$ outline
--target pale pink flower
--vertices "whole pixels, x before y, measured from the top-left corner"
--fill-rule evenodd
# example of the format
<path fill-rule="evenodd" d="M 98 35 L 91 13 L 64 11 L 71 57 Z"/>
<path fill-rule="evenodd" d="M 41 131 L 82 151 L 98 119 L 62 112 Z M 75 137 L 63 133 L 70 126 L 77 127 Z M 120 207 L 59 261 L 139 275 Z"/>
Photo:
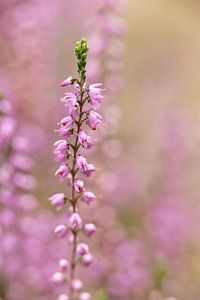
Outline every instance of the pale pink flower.
<path fill-rule="evenodd" d="M 69 270 L 69 261 L 66 259 L 60 259 L 59 262 L 60 271 L 64 273 L 67 273 Z"/>
<path fill-rule="evenodd" d="M 78 213 L 74 213 L 69 217 L 68 221 L 68 225 L 70 229 L 76 231 L 82 228 L 82 220 L 79 214 Z"/>
<path fill-rule="evenodd" d="M 89 191 L 85 191 L 84 193 L 83 191 L 83 200 L 87 205 L 88 203 L 88 205 L 92 203 L 96 197 L 94 193 Z"/>
<path fill-rule="evenodd" d="M 96 130 L 100 125 L 101 124 L 103 119 L 101 115 L 94 111 L 90 111 L 88 117 L 88 125 L 92 130 Z"/>
<path fill-rule="evenodd" d="M 71 285 L 71 286 L 74 291 L 78 292 L 82 289 L 83 285 L 82 281 L 78 279 L 73 279 Z"/>
<path fill-rule="evenodd" d="M 84 228 L 84 232 L 86 236 L 91 237 L 96 231 L 96 226 L 92 223 L 88 223 L 86 224 L 85 224 Z"/>
<path fill-rule="evenodd" d="M 79 142 L 82 146 L 83 148 L 88 149 L 92 148 L 93 144 L 94 145 L 93 141 L 91 137 L 87 135 L 85 131 L 80 131 L 78 135 Z"/>
<path fill-rule="evenodd" d="M 61 87 L 65 87 L 71 85 L 73 82 L 73 80 L 71 76 L 67 78 L 60 84 Z"/>
<path fill-rule="evenodd" d="M 91 294 L 86 292 L 82 293 L 81 292 L 79 299 L 82 300 L 92 300 Z"/>
<path fill-rule="evenodd" d="M 84 190 L 84 182 L 81 180 L 77 180 L 79 179 L 75 180 L 74 185 L 75 190 L 79 193 L 82 193 Z"/>
<path fill-rule="evenodd" d="M 86 253 L 88 254 L 83 255 L 82 260 L 82 264 L 87 267 L 88 266 L 92 263 L 93 258 L 91 254 L 90 253 Z"/>
<path fill-rule="evenodd" d="M 55 174 L 56 178 L 57 176 L 61 182 L 63 182 L 65 178 L 66 178 L 69 173 L 69 169 L 67 165 L 62 165 L 56 170 Z"/>
<path fill-rule="evenodd" d="M 59 224 L 61 225 L 57 225 L 54 230 L 54 233 L 60 238 L 64 238 L 68 233 L 68 229 L 66 225 L 64 224 Z"/>
<path fill-rule="evenodd" d="M 79 243 L 78 242 L 76 251 L 78 256 L 82 256 L 86 254 L 88 254 L 89 250 L 89 248 L 87 244 L 83 243 Z"/>
<path fill-rule="evenodd" d="M 59 209 L 63 207 L 64 207 L 65 203 L 65 195 L 62 193 L 58 193 L 56 194 L 55 194 L 51 197 L 49 199 L 52 205 Z"/>

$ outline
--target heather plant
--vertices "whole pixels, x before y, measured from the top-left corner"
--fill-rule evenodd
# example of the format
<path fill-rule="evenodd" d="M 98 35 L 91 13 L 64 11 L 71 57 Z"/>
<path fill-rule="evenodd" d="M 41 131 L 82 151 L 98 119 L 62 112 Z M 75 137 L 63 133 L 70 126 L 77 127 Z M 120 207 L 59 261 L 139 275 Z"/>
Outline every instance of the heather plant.
<path fill-rule="evenodd" d="M 81 241 L 81 232 L 88 237 L 92 236 L 96 229 L 94 223 L 84 223 L 79 213 L 80 207 L 80 201 L 89 206 L 93 202 L 96 197 L 93 192 L 86 190 L 83 177 L 91 177 L 96 170 L 95 166 L 87 161 L 83 154 L 84 150 L 86 152 L 94 146 L 94 141 L 87 131 L 94 131 L 99 127 L 103 120 L 101 115 L 96 112 L 100 106 L 103 98 L 102 93 L 104 91 L 101 83 L 89 84 L 86 82 L 88 45 L 86 39 L 82 39 L 76 44 L 75 51 L 77 63 L 78 78 L 69 77 L 61 83 L 61 88 L 72 86 L 73 91 L 65 93 L 61 100 L 67 109 L 68 113 L 59 123 L 59 128 L 57 132 L 62 139 L 55 142 L 55 161 L 61 164 L 54 175 L 62 182 L 66 182 L 68 186 L 68 195 L 61 193 L 57 193 L 50 198 L 51 204 L 57 208 L 66 210 L 66 220 L 64 224 L 57 225 L 55 229 L 55 234 L 60 238 L 64 238 L 68 236 L 71 247 L 71 255 L 69 259 L 63 258 L 59 261 L 59 272 L 54 273 L 52 279 L 55 285 L 62 285 L 67 282 L 68 287 L 68 291 L 58 297 L 59 300 L 73 300 L 77 299 L 84 300 L 91 300 L 91 295 L 86 292 L 82 292 L 83 284 L 81 280 L 77 278 L 76 270 L 79 263 L 84 267 L 89 266 L 92 262 L 92 256 L 89 249 L 89 246 Z"/>
<path fill-rule="evenodd" d="M 105 85 L 109 85 L 109 92 L 117 92 L 122 83 L 122 78 L 121 74 L 123 67 L 123 58 L 125 50 L 123 40 L 126 25 L 121 15 L 124 7 L 125 1 L 118 0 L 114 1 L 100 0 L 96 0 L 96 7 L 93 18 L 89 19 L 88 24 L 89 29 L 88 36 L 89 41 L 91 45 L 91 54 L 89 58 L 88 65 L 89 72 L 88 73 L 89 78 L 95 79 L 98 78 L 104 78 Z"/>
<path fill-rule="evenodd" d="M 35 190 L 36 180 L 32 175 L 34 163 L 33 153 L 36 148 L 38 149 L 38 145 L 32 145 L 30 136 L 34 133 L 34 128 L 28 131 L 28 136 L 24 131 L 16 116 L 16 112 L 13 107 L 13 104 L 9 97 L 2 94 L 0 98 L 0 148 L 1 152 L 0 157 L 0 230 L 1 234 L 0 261 L 0 299 L 9 299 L 16 300 L 29 298 L 30 299 L 45 299 L 44 298 L 52 299 L 53 288 L 49 283 L 49 277 L 55 268 L 58 256 L 51 248 L 52 242 L 52 238 L 50 225 L 55 223 L 55 218 L 47 211 L 38 207 L 38 201 L 34 195 Z"/>
<path fill-rule="evenodd" d="M 1 153 L 0 160 L 1 164 L 0 169 L 0 220 L 1 242 L 0 265 L 0 297 L 4 299 L 20 299 L 20 292 L 16 293 L 16 287 L 22 285 L 23 280 L 22 278 L 24 273 L 19 271 L 24 269 L 24 267 L 28 265 L 28 260 L 24 246 L 27 236 L 29 236 L 29 232 L 27 227 L 23 228 L 24 219 L 36 206 L 36 201 L 32 193 L 36 182 L 34 177 L 29 174 L 33 165 L 33 161 L 29 154 L 30 146 L 27 139 L 19 133 L 16 119 L 13 112 L 11 102 L 2 96 L 0 103 L 0 145 Z"/>

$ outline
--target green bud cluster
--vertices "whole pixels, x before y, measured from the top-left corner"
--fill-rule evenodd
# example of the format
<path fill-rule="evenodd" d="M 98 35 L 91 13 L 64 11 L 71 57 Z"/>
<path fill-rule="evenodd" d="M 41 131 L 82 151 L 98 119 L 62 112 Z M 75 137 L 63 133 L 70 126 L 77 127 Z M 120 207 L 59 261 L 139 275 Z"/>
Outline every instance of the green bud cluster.
<path fill-rule="evenodd" d="M 80 76 L 81 81 L 84 82 L 86 79 L 86 72 L 87 56 L 89 47 L 88 46 L 87 42 L 85 38 L 82 38 L 81 40 L 77 42 L 75 50 L 75 52 L 77 59 L 77 70 Z"/>

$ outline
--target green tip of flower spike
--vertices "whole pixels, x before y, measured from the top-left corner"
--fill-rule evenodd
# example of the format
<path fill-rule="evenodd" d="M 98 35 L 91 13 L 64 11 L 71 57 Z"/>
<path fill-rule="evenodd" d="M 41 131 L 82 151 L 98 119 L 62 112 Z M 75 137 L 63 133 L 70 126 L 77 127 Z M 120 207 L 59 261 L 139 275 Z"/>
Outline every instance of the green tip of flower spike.
<path fill-rule="evenodd" d="M 80 76 L 82 82 L 84 82 L 86 78 L 86 72 L 87 56 L 89 48 L 88 43 L 87 45 L 87 40 L 84 38 L 81 39 L 81 40 L 76 43 L 75 52 L 77 59 L 77 70 Z"/>

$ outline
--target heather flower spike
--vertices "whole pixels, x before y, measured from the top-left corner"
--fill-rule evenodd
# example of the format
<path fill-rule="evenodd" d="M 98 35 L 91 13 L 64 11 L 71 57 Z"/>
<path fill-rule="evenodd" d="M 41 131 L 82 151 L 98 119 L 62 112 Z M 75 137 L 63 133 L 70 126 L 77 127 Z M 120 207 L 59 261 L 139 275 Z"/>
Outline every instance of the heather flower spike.
<path fill-rule="evenodd" d="M 69 77 L 61 83 L 61 87 L 68 87 L 72 86 L 74 92 L 66 92 L 61 99 L 67 112 L 58 124 L 59 126 L 57 132 L 62 138 L 54 143 L 55 148 L 54 153 L 56 162 L 60 164 L 55 172 L 55 175 L 59 181 L 64 182 L 68 187 L 67 196 L 63 193 L 56 193 L 49 199 L 51 203 L 55 208 L 60 210 L 66 208 L 65 219 L 64 224 L 57 225 L 54 231 L 57 237 L 62 238 L 68 238 L 71 246 L 71 256 L 67 258 L 61 258 L 58 264 L 59 268 L 52 278 L 56 286 L 67 284 L 67 293 L 59 295 L 58 299 L 63 300 L 67 299 L 72 300 L 78 299 L 87 300 L 92 300 L 91 296 L 88 292 L 84 292 L 83 284 L 81 280 L 77 278 L 76 269 L 77 263 L 83 267 L 87 267 L 91 264 L 93 259 L 87 244 L 80 239 L 80 232 L 83 232 L 86 237 L 91 237 L 97 229 L 93 223 L 84 223 L 79 212 L 79 202 L 88 205 L 95 201 L 96 196 L 92 191 L 88 191 L 85 185 L 84 178 L 91 177 L 96 169 L 94 165 L 89 162 L 86 157 L 82 155 L 82 151 L 90 149 L 94 145 L 93 140 L 90 135 L 91 130 L 96 130 L 101 124 L 103 119 L 101 115 L 96 112 L 100 105 L 103 98 L 102 93 L 104 90 L 101 83 L 96 83 L 88 85 L 86 81 L 88 45 L 86 39 L 82 39 L 76 44 L 75 51 L 77 62 L 77 69 L 79 76 L 78 78 Z"/>

